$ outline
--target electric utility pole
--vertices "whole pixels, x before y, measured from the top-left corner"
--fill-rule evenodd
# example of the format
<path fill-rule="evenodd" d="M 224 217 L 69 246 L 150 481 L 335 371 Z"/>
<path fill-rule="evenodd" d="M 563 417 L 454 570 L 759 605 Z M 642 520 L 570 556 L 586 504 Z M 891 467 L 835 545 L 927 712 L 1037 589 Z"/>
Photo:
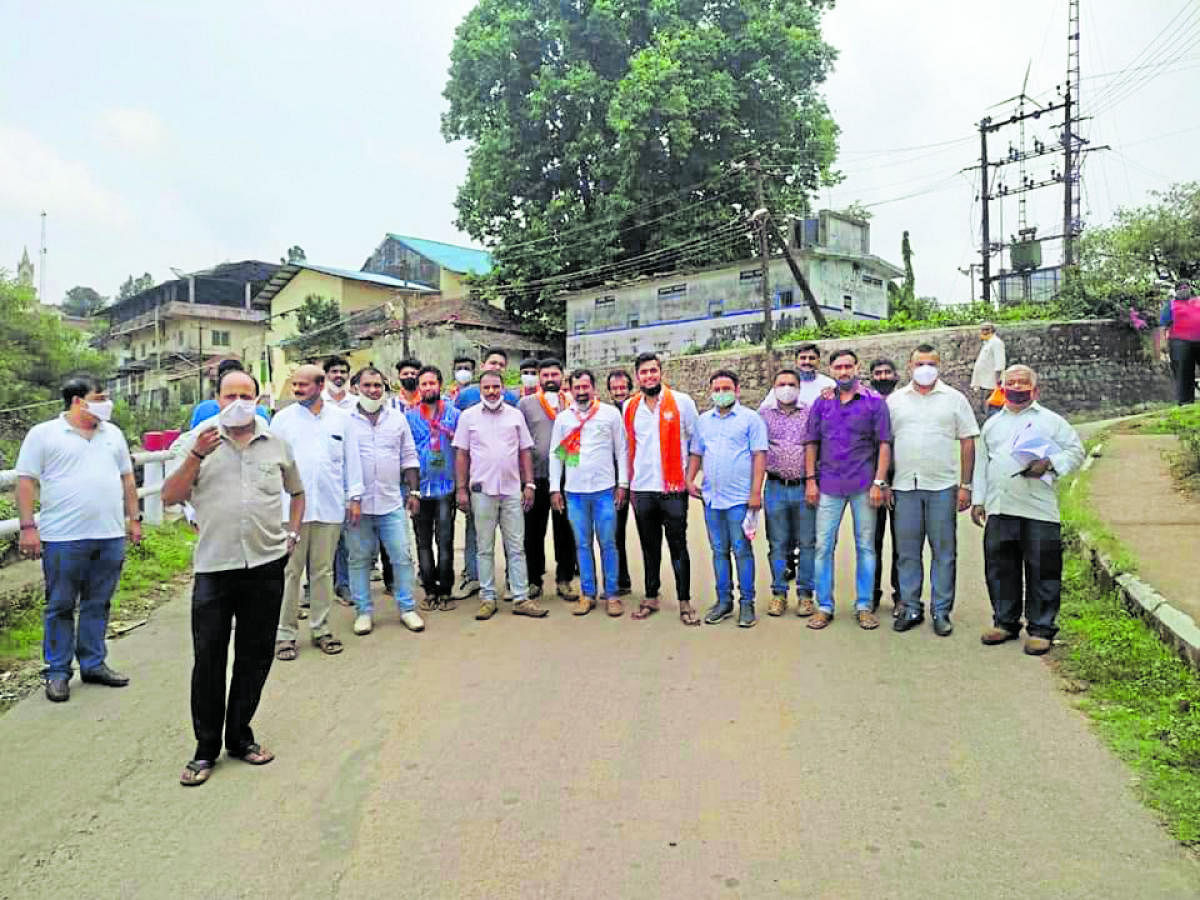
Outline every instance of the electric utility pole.
<path fill-rule="evenodd" d="M 758 223 L 761 274 L 760 283 L 762 307 L 763 311 L 764 343 L 766 352 L 769 356 L 773 351 L 774 342 L 772 304 L 769 275 L 770 261 L 766 204 L 761 164 L 756 156 L 752 165 L 755 175 L 757 209 L 763 213 Z"/>

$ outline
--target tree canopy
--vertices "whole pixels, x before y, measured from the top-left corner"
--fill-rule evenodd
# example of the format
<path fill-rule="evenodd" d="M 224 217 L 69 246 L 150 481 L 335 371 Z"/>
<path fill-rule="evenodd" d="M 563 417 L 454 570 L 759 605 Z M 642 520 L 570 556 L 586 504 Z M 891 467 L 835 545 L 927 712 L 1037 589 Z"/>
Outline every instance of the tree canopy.
<path fill-rule="evenodd" d="M 496 251 L 494 278 L 509 310 L 533 324 L 562 329 L 562 302 L 552 300 L 555 289 L 685 265 L 718 262 L 754 253 L 754 244 L 724 225 L 758 207 L 753 178 L 740 165 L 759 157 L 769 165 L 765 199 L 775 213 L 805 211 L 810 194 L 833 174 L 837 129 L 818 90 L 832 66 L 836 52 L 821 39 L 820 17 L 830 0 L 481 0 L 458 27 L 445 94 L 450 106 L 441 123 L 446 140 L 466 140 L 469 168 L 456 200 L 458 226 Z"/>
<path fill-rule="evenodd" d="M 79 285 L 71 288 L 67 291 L 61 304 L 61 308 L 66 314 L 77 317 L 91 317 L 100 311 L 108 303 L 108 298 L 102 296 L 93 288 Z"/>
<path fill-rule="evenodd" d="M 155 286 L 155 278 L 148 272 L 137 278 L 131 275 L 122 283 L 119 289 L 117 297 L 118 302 Z"/>
<path fill-rule="evenodd" d="M 295 312 L 298 337 L 288 346 L 291 353 L 298 357 L 305 357 L 343 351 L 348 343 L 347 333 L 337 302 L 331 299 L 312 294 L 306 296 L 302 304 Z"/>

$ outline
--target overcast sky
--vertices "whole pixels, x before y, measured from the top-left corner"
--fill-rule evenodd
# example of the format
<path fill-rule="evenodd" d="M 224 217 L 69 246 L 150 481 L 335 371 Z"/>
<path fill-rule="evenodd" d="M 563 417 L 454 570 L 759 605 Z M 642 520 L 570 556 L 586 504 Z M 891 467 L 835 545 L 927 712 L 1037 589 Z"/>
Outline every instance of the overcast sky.
<path fill-rule="evenodd" d="M 453 197 L 466 165 L 461 147 L 443 144 L 438 123 L 454 28 L 473 3 L 467 0 L 318 3 L 210 0 L 203 4 L 121 2 L 45 4 L 0 2 L 0 266 L 14 271 L 23 246 L 37 259 L 40 210 L 48 211 L 47 299 L 57 303 L 72 284 L 89 285 L 110 296 L 128 274 L 148 271 L 159 280 L 225 260 L 278 258 L 290 244 L 301 244 L 311 261 L 357 269 L 387 230 L 466 243 L 454 226 Z M 1011 0 L 1003 5 L 943 0 L 910 3 L 846 0 L 826 17 L 825 34 L 841 55 L 825 91 L 842 132 L 840 167 L 847 177 L 820 204 L 874 203 L 873 250 L 898 264 L 901 231 L 911 231 L 919 293 L 949 301 L 968 298 L 968 280 L 956 270 L 978 259 L 977 179 L 958 170 L 978 162 L 977 122 L 993 104 L 1018 93 L 1030 62 L 1029 92 L 1050 103 L 1066 69 L 1067 0 Z M 1117 206 L 1144 203 L 1147 191 L 1197 177 L 1195 109 L 1200 92 L 1200 3 L 1195 0 L 1083 0 L 1082 93 L 1087 138 L 1115 149 L 1091 154 L 1084 171 L 1084 216 L 1088 224 L 1104 224 Z M 1053 234 L 1061 229 L 1061 189 L 1030 194 L 1029 222 Z M 1016 200 L 992 210 L 1006 237 L 1016 229 Z M 1000 154 L 1018 136 L 1014 128 L 991 139 Z M 1043 121 L 1027 135 L 1051 142 L 1058 134 Z M 1040 179 L 1061 162 L 1053 156 L 1029 172 Z"/>

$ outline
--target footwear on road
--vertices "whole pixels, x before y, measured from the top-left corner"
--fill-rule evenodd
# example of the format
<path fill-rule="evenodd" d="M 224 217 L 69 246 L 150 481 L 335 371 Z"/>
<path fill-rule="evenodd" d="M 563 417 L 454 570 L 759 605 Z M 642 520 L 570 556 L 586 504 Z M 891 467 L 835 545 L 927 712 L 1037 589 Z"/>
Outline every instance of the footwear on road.
<path fill-rule="evenodd" d="M 724 605 L 718 602 L 708 610 L 704 617 L 705 624 L 714 625 L 719 623 L 733 614 L 733 609 L 732 604 L 728 604 Z"/>
<path fill-rule="evenodd" d="M 982 644 L 987 645 L 998 645 L 1018 638 L 1020 632 L 1014 632 L 998 626 L 995 626 L 984 631 L 981 635 L 980 639 Z"/>
<path fill-rule="evenodd" d="M 416 632 L 422 632 L 425 628 L 425 623 L 418 613 L 412 610 L 409 610 L 400 612 L 400 619 L 402 623 L 409 631 Z"/>
<path fill-rule="evenodd" d="M 367 614 L 360 614 L 355 619 L 353 625 L 353 631 L 355 635 L 362 636 L 370 634 L 373 629 L 373 621 L 371 615 Z"/>
<path fill-rule="evenodd" d="M 455 599 L 466 599 L 480 591 L 480 584 L 477 580 L 464 575 L 454 590 L 453 595 Z"/>
<path fill-rule="evenodd" d="M 481 603 L 475 615 L 475 619 L 480 621 L 487 620 L 494 616 L 497 610 L 496 602 L 489 600 L 484 600 Z"/>
<path fill-rule="evenodd" d="M 774 594 L 769 604 L 767 612 L 769 616 L 776 617 L 783 615 L 787 609 L 787 598 L 785 594 Z"/>
<path fill-rule="evenodd" d="M 594 598 L 587 595 L 582 595 L 579 600 L 576 607 L 572 611 L 573 615 L 582 616 L 586 615 L 592 611 L 595 607 L 595 602 Z"/>
<path fill-rule="evenodd" d="M 48 700 L 55 702 L 67 702 L 70 698 L 69 679 L 62 677 L 54 677 L 46 680 L 45 687 L 45 694 Z"/>
<path fill-rule="evenodd" d="M 933 616 L 933 630 L 938 636 L 945 637 L 950 635 L 953 630 L 953 624 L 948 614 L 941 614 Z"/>
<path fill-rule="evenodd" d="M 95 669 L 80 672 L 81 680 L 85 683 L 99 684 L 111 687 L 123 687 L 129 684 L 130 678 L 109 668 L 107 664 L 103 663 Z"/>
<path fill-rule="evenodd" d="M 754 605 L 751 603 L 741 603 L 739 611 L 738 626 L 742 628 L 752 628 L 757 622 Z"/>
<path fill-rule="evenodd" d="M 556 590 L 559 597 L 566 602 L 574 602 L 578 600 L 579 594 L 574 588 L 572 580 L 564 582 L 558 582 L 556 586 Z"/>
<path fill-rule="evenodd" d="M 1024 643 L 1024 653 L 1028 655 L 1042 655 L 1046 653 L 1051 649 L 1052 641 L 1048 638 L 1036 636 L 1028 636 Z"/>
<path fill-rule="evenodd" d="M 514 603 L 512 611 L 514 615 L 518 615 L 536 618 L 542 618 L 548 615 L 549 610 L 540 607 L 533 599 L 527 599 Z"/>

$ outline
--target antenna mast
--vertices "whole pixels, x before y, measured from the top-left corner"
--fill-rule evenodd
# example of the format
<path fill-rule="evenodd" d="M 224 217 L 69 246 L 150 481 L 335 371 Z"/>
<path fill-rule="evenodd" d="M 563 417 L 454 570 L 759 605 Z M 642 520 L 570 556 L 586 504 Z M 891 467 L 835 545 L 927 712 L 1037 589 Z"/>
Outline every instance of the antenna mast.
<path fill-rule="evenodd" d="M 46 223 L 47 215 L 45 209 L 41 213 L 41 233 L 39 257 L 39 279 L 38 298 L 40 303 L 46 303 L 45 288 L 46 266 L 47 253 L 46 240 Z"/>
<path fill-rule="evenodd" d="M 1079 186 L 1081 174 L 1083 139 L 1078 136 L 1075 126 L 1081 122 L 1079 93 L 1080 83 L 1080 0 L 1069 0 L 1068 58 L 1067 81 L 1064 93 L 1064 127 L 1062 140 L 1064 156 L 1063 266 L 1074 265 L 1074 243 L 1082 230 L 1081 201 Z"/>

